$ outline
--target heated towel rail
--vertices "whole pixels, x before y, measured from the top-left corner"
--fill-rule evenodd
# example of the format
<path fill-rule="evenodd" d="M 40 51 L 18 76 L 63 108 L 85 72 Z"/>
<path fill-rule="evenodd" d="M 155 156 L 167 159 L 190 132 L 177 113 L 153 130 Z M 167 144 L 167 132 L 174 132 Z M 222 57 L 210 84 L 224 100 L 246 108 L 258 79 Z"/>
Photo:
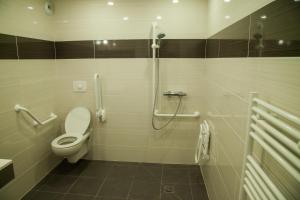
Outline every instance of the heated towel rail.
<path fill-rule="evenodd" d="M 246 146 L 243 169 L 243 173 L 241 177 L 241 182 L 239 200 L 244 200 L 248 199 L 253 200 L 288 200 L 279 188 L 268 175 L 262 166 L 257 160 L 253 154 L 253 146 L 254 142 L 262 147 L 263 151 L 267 153 L 289 174 L 300 184 L 300 131 L 298 130 L 300 123 L 300 118 L 289 113 L 258 98 L 253 94 L 251 98 L 251 103 L 249 108 L 248 131 L 246 142 Z"/>
<path fill-rule="evenodd" d="M 21 106 L 18 103 L 14 108 L 16 112 L 20 112 L 21 111 L 25 112 L 28 116 L 32 118 L 33 122 L 33 126 L 36 126 L 40 125 L 41 126 L 46 124 L 56 119 L 57 117 L 58 116 L 53 113 L 50 113 L 50 115 L 48 119 L 44 121 L 39 120 L 35 115 L 26 108 Z"/>

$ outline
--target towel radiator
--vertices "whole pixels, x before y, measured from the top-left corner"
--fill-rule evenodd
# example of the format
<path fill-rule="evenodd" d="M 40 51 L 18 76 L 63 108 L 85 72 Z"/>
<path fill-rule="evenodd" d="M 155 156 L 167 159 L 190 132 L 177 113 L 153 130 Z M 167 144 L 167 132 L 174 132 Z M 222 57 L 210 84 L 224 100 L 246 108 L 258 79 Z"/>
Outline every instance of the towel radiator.
<path fill-rule="evenodd" d="M 254 94 L 251 96 L 251 103 L 249 107 L 248 132 L 246 140 L 246 148 L 244 158 L 243 170 L 241 180 L 239 196 L 239 200 L 244 200 L 248 199 L 253 200 L 289 200 L 270 177 L 266 172 L 263 166 L 254 155 L 253 148 L 254 143 L 258 145 L 263 149 L 264 153 L 268 154 L 285 171 L 299 183 L 300 183 L 300 133 L 299 129 L 300 122 L 300 118 L 289 113 L 260 99 Z"/>

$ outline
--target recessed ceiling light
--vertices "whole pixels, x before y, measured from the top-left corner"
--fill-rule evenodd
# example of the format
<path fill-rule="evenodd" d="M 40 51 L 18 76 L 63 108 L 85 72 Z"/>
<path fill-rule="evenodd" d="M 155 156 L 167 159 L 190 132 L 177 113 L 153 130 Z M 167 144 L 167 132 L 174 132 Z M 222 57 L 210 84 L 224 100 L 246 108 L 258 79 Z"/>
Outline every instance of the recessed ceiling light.
<path fill-rule="evenodd" d="M 284 44 L 284 40 L 278 40 L 278 44 L 281 45 L 283 45 Z"/>
<path fill-rule="evenodd" d="M 162 18 L 162 16 L 156 16 L 157 21 L 158 20 L 161 20 Z"/>
<path fill-rule="evenodd" d="M 34 7 L 32 6 L 27 6 L 27 9 L 32 10 L 34 10 Z"/>
<path fill-rule="evenodd" d="M 261 19 L 267 19 L 267 16 L 265 15 L 260 16 Z"/>
<path fill-rule="evenodd" d="M 175 3 L 179 3 L 179 0 L 172 0 L 172 3 L 177 4 Z"/>
<path fill-rule="evenodd" d="M 115 46 L 116 46 L 116 43 L 114 41 L 112 45 Z"/>
<path fill-rule="evenodd" d="M 224 0 L 224 2 L 228 3 L 229 2 L 232 0 Z"/>
<path fill-rule="evenodd" d="M 103 44 L 106 45 L 108 44 L 108 40 L 103 40 Z"/>
<path fill-rule="evenodd" d="M 101 40 L 97 40 L 96 43 L 96 45 L 100 45 L 101 44 Z"/>
<path fill-rule="evenodd" d="M 114 5 L 114 2 L 113 1 L 109 1 L 108 0 L 107 5 L 112 6 Z"/>
<path fill-rule="evenodd" d="M 123 20 L 126 21 L 129 19 L 126 15 L 124 18 L 123 16 Z"/>
<path fill-rule="evenodd" d="M 225 19 L 230 19 L 230 17 L 231 16 L 227 15 L 226 14 Z"/>

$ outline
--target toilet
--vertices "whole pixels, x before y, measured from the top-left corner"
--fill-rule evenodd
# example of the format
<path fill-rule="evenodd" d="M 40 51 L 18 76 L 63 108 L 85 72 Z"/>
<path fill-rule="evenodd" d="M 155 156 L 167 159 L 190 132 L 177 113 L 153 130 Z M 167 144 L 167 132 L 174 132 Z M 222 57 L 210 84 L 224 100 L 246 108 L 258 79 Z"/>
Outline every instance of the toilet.
<path fill-rule="evenodd" d="M 88 150 L 88 144 L 91 132 L 90 128 L 89 130 L 91 120 L 91 116 L 90 112 L 87 108 L 83 107 L 74 107 L 68 114 L 65 121 L 65 129 L 66 133 L 54 139 L 51 144 L 52 150 L 56 155 L 62 157 L 67 158 L 68 162 L 75 163 L 85 155 L 87 154 Z"/>

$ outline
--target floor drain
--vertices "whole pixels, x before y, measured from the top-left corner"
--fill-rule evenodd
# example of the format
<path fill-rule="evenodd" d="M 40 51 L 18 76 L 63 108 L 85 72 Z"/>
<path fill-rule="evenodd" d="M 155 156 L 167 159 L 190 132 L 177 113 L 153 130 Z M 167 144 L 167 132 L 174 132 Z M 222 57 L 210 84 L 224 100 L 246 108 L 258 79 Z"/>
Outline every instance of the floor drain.
<path fill-rule="evenodd" d="M 167 185 L 166 184 L 163 188 L 164 193 L 174 193 L 174 186 Z"/>

